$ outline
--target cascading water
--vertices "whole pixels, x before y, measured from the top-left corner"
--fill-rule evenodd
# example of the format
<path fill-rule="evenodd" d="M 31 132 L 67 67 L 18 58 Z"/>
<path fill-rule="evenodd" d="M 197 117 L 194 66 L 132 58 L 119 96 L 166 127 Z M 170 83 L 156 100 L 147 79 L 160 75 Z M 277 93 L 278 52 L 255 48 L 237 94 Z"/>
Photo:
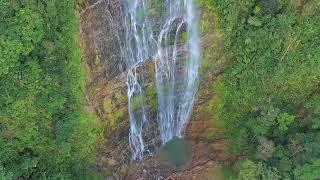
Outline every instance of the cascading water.
<path fill-rule="evenodd" d="M 148 114 L 148 110 L 144 90 L 143 78 L 140 78 L 141 74 L 140 66 L 152 58 L 155 62 L 155 79 L 157 91 L 158 105 L 157 125 L 160 133 L 162 143 L 165 143 L 174 137 L 183 137 L 184 131 L 188 122 L 192 109 L 194 98 L 196 92 L 200 54 L 198 31 L 198 17 L 196 9 L 192 0 L 122 0 L 124 9 L 124 19 L 125 41 L 121 48 L 124 59 L 125 57 L 127 68 L 127 82 L 130 125 L 130 142 L 133 159 L 141 159 L 145 154 L 149 152 L 145 144 L 143 134 L 144 126 L 146 126 L 150 120 Z"/>

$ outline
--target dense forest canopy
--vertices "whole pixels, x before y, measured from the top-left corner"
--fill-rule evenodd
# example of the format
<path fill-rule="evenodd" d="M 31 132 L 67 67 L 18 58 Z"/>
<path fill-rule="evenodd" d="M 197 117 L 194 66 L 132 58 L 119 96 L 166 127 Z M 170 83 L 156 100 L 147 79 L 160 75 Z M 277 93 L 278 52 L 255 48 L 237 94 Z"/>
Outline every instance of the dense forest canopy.
<path fill-rule="evenodd" d="M 314 179 L 320 177 L 320 91 L 319 87 L 320 79 L 320 1 L 316 0 L 242 0 L 238 1 L 228 0 L 206 0 L 207 5 L 213 6 L 219 17 L 220 28 L 224 35 L 225 46 L 224 52 L 227 63 L 224 75 L 219 88 L 220 107 L 219 111 L 220 117 L 226 124 L 226 134 L 233 142 L 230 148 L 231 152 L 245 155 L 240 166 L 239 179 Z"/>
<path fill-rule="evenodd" d="M 94 158 L 94 146 L 99 127 L 95 117 L 83 109 L 83 96 L 80 92 L 84 85 L 84 72 L 81 62 L 77 25 L 78 19 L 75 9 L 76 5 L 73 0 L 0 0 L 0 106 L 0 179 L 21 179 L 70 178 L 87 168 L 88 163 Z"/>

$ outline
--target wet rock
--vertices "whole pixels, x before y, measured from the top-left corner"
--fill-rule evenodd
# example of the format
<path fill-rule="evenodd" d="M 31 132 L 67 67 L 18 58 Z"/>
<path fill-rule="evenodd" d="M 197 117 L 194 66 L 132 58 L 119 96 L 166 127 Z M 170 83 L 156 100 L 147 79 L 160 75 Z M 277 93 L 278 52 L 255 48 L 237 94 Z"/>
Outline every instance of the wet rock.
<path fill-rule="evenodd" d="M 98 151 L 96 167 L 97 171 L 105 171 L 109 169 L 120 174 L 120 179 L 126 175 L 120 172 L 123 165 L 129 164 L 130 160 L 130 152 L 128 136 L 128 132 L 129 126 L 127 114 L 126 89 L 126 77 L 123 71 L 125 71 L 125 66 L 121 56 L 120 46 L 123 29 L 121 23 L 121 8 L 119 0 L 87 0 L 80 11 L 80 20 L 81 46 L 83 50 L 83 58 L 84 62 L 87 67 L 87 82 L 85 95 L 87 100 L 87 105 L 93 108 L 104 126 L 104 135 L 107 140 L 101 140 L 108 143 L 102 142 Z"/>

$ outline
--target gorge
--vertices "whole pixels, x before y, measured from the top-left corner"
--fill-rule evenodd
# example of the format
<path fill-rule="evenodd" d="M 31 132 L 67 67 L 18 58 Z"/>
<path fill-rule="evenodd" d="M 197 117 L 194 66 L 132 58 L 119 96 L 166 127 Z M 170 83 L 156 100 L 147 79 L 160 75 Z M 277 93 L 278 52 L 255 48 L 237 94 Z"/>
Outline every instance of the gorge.
<path fill-rule="evenodd" d="M 211 65 L 205 70 L 213 73 L 204 73 L 200 81 L 200 49 L 204 49 L 205 57 L 212 56 L 211 40 L 215 39 L 217 44 L 221 42 L 214 32 L 214 20 L 207 23 L 207 29 L 212 28 L 210 31 L 198 32 L 200 17 L 205 15 L 214 19 L 209 11 L 201 12 L 192 1 L 130 1 L 126 2 L 115 0 L 109 1 L 94 1 L 86 5 L 82 12 L 81 19 L 81 32 L 83 41 L 84 57 L 89 68 L 91 83 L 89 80 L 87 99 L 103 121 L 110 122 L 111 119 L 117 119 L 115 128 L 113 124 L 108 125 L 108 139 L 111 143 L 101 150 L 99 159 L 105 159 L 101 168 L 110 167 L 117 172 L 125 169 L 124 165 L 129 164 L 132 160 L 141 159 L 144 155 L 148 159 L 157 156 L 157 152 L 160 147 L 174 137 L 183 137 L 187 135 L 187 141 L 200 138 L 207 142 L 202 136 L 216 128 L 217 133 L 224 129 L 219 125 L 213 126 L 207 117 L 215 116 L 204 108 L 214 96 L 212 92 L 208 93 L 205 87 L 212 83 L 222 72 L 221 61 L 215 66 Z M 195 149 L 193 166 L 204 163 L 211 151 Z M 224 145 L 218 145 L 221 153 L 216 157 L 224 161 L 228 158 L 221 152 Z M 150 168 L 153 175 L 160 173 L 159 176 L 175 170 L 154 172 Z M 195 95 L 198 85 L 200 89 L 197 99 Z M 191 113 L 193 108 L 193 104 L 196 104 L 195 113 Z M 201 149 L 207 144 L 199 144 Z M 225 144 L 223 140 L 215 143 Z M 143 170 L 141 166 L 136 174 Z M 129 165 L 133 170 L 135 165 Z M 191 141 L 192 145 L 198 141 Z M 192 119 L 191 125 L 187 123 Z M 220 134 L 216 139 L 221 139 Z"/>

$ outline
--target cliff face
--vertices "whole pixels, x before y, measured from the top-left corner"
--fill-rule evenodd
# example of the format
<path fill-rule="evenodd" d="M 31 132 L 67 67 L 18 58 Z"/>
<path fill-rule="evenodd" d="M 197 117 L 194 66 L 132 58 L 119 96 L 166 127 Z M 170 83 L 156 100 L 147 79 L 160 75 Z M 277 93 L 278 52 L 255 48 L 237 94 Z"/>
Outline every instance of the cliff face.
<path fill-rule="evenodd" d="M 120 3 L 118 1 L 98 0 L 87 0 L 80 12 L 80 29 L 83 54 L 83 59 L 88 71 L 86 97 L 89 106 L 94 109 L 97 115 L 104 125 L 104 135 L 106 143 L 102 142 L 99 145 L 99 151 L 95 168 L 98 172 L 107 172 L 111 170 L 116 170 L 124 164 L 129 163 L 128 155 L 129 151 L 128 138 L 129 123 L 128 125 L 126 91 L 125 87 L 126 77 L 122 72 L 123 64 L 120 51 L 120 42 L 118 38 L 115 34 L 115 31 L 122 32 Z"/>
<path fill-rule="evenodd" d="M 80 25 L 81 38 L 83 53 L 83 59 L 88 71 L 86 97 L 88 106 L 94 109 L 96 113 L 104 125 L 104 132 L 105 142 L 98 143 L 99 149 L 96 162 L 93 168 L 99 173 L 107 176 L 109 171 L 113 172 L 114 176 L 120 179 L 126 178 L 131 179 L 140 178 L 145 179 L 163 176 L 163 177 L 170 176 L 186 179 L 192 179 L 193 176 L 197 177 L 210 178 L 212 172 L 218 172 L 223 162 L 228 162 L 229 157 L 224 150 L 226 143 L 222 136 L 223 126 L 217 122 L 217 118 L 214 112 L 216 102 L 215 91 L 216 80 L 223 71 L 223 61 L 218 61 L 219 57 L 218 51 L 222 45 L 219 34 L 214 31 L 215 27 L 213 22 L 214 16 L 209 11 L 204 8 L 202 14 L 202 30 L 203 64 L 201 70 L 202 73 L 200 85 L 196 100 L 193 114 L 187 130 L 187 138 L 191 143 L 193 150 L 193 161 L 189 168 L 182 170 L 178 170 L 162 168 L 155 158 L 148 158 L 142 161 L 130 163 L 130 148 L 128 136 L 129 131 L 129 127 L 127 107 L 125 64 L 121 57 L 120 44 L 123 37 L 123 32 L 121 8 L 119 0 L 87 0 L 83 5 L 80 11 L 81 20 Z M 156 108 L 153 102 L 156 95 L 154 91 L 154 65 L 152 59 L 138 68 L 142 70 L 147 81 L 147 85 L 150 90 L 150 94 L 148 98 L 152 108 Z M 153 134 L 146 134 L 143 136 L 156 136 Z M 152 147 L 156 142 L 149 143 Z M 156 121 L 155 115 L 151 115 Z"/>

